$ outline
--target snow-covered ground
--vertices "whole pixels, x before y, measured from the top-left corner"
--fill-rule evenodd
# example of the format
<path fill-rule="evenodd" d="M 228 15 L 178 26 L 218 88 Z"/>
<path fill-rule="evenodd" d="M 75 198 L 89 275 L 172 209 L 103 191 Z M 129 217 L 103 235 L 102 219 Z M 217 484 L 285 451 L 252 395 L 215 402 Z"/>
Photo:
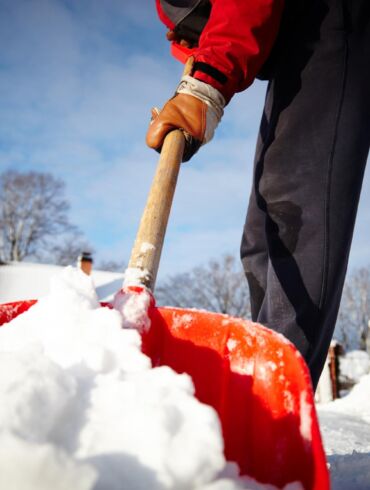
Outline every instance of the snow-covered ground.
<path fill-rule="evenodd" d="M 11 490 L 71 490 L 159 489 L 250 490 L 273 488 L 238 476 L 235 467 L 226 463 L 222 451 L 222 442 L 219 423 L 214 411 L 194 399 L 192 382 L 188 376 L 176 374 L 167 367 L 151 369 L 149 361 L 140 351 L 140 336 L 135 330 L 120 328 L 132 311 L 127 304 L 120 305 L 120 311 L 100 308 L 97 295 L 89 278 L 79 271 L 70 268 L 54 279 L 50 293 L 28 312 L 0 330 L 0 488 Z M 365 374 L 347 397 L 318 407 L 322 433 L 331 473 L 333 490 L 370 490 L 370 374 Z M 288 490 L 298 490 L 301 486 L 292 484 Z"/>
<path fill-rule="evenodd" d="M 320 424 L 331 474 L 333 490 L 370 490 L 370 373 L 361 378 L 359 382 L 347 396 L 327 404 L 318 406 Z"/>
<path fill-rule="evenodd" d="M 359 382 L 362 376 L 370 373 L 370 357 L 368 353 L 364 351 L 360 350 L 352 350 L 339 358 L 340 364 L 339 368 L 340 374 L 341 383 L 348 383 L 354 384 Z"/>
<path fill-rule="evenodd" d="M 333 402 L 317 405 L 321 429 L 328 461 L 331 473 L 333 490 L 340 490 L 355 489 L 360 490 L 370 489 L 370 355 L 363 351 L 354 350 L 347 353 L 339 358 L 340 378 L 341 382 L 348 386 L 355 385 L 347 395 Z"/>
<path fill-rule="evenodd" d="M 62 266 L 44 264 L 21 262 L 12 262 L 8 264 L 0 266 L 0 304 L 11 302 L 32 299 L 37 299 L 44 296 L 48 293 L 50 286 L 50 281 L 53 276 L 63 270 Z M 123 273 L 117 273 L 97 270 L 93 270 L 91 277 L 94 283 L 98 297 L 100 301 L 110 301 L 115 293 L 121 286 L 123 279 Z"/>

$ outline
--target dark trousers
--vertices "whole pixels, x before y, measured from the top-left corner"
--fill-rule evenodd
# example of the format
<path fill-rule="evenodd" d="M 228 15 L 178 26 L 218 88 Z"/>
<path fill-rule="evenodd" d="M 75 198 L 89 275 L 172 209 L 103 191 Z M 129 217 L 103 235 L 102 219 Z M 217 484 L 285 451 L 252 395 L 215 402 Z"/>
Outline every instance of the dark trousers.
<path fill-rule="evenodd" d="M 289 25 L 278 43 L 274 63 L 275 67 L 269 83 L 256 151 L 253 186 L 241 246 L 241 256 L 250 289 L 253 319 L 282 334 L 292 341 L 303 355 L 310 370 L 315 388 L 324 364 L 336 321 L 345 276 L 360 192 L 370 143 L 370 0 L 311 0 L 306 3 L 304 14 Z"/>

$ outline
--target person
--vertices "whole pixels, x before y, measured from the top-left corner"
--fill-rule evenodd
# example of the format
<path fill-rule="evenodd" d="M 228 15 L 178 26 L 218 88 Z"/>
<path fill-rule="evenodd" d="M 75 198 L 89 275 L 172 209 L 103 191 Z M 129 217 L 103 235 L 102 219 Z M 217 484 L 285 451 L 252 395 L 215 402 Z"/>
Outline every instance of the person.
<path fill-rule="evenodd" d="M 93 266 L 93 257 L 91 252 L 84 251 L 79 254 L 77 261 L 77 267 L 83 271 L 86 275 L 91 275 Z"/>
<path fill-rule="evenodd" d="M 168 38 L 188 46 L 195 45 L 193 71 L 181 80 L 175 94 L 160 111 L 156 111 L 147 133 L 147 145 L 160 151 L 165 135 L 174 128 L 182 128 L 186 139 L 185 160 L 189 160 L 199 147 L 210 140 L 226 106 L 235 93 L 245 90 L 257 76 L 268 80 L 267 92 L 256 149 L 253 181 L 241 246 L 241 258 L 249 285 L 253 320 L 281 333 L 295 344 L 306 360 L 315 388 L 324 365 L 336 322 L 347 266 L 355 220 L 370 141 L 370 2 L 366 0 L 221 0 L 206 1 L 200 0 L 156 0 L 159 16 L 169 29 Z"/>

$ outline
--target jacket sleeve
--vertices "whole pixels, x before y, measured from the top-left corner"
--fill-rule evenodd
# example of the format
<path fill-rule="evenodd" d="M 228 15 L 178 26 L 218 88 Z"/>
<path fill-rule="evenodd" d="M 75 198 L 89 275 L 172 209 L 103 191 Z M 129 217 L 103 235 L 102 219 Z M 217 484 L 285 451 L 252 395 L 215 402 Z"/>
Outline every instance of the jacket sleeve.
<path fill-rule="evenodd" d="M 270 53 L 278 32 L 285 0 L 212 0 L 212 8 L 210 17 L 199 39 L 199 46 L 195 54 L 195 60 L 193 76 L 198 79 L 210 84 L 220 91 L 228 102 L 234 94 L 247 88 L 253 81 Z"/>

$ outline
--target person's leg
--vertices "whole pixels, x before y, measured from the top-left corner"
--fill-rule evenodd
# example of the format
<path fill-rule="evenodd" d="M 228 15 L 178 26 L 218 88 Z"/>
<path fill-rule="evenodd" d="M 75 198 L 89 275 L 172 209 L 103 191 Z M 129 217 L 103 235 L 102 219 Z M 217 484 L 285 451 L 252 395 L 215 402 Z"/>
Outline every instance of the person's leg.
<path fill-rule="evenodd" d="M 267 94 L 265 105 L 264 114 L 256 147 L 254 169 L 253 181 L 246 219 L 244 227 L 241 245 L 241 257 L 249 288 L 252 320 L 256 322 L 265 296 L 267 275 L 268 259 L 267 241 L 265 231 L 265 220 L 266 216 L 265 211 L 259 208 L 254 184 L 259 180 L 258 173 L 258 164 L 264 152 L 266 137 L 265 131 L 267 132 L 270 126 L 267 122 L 267 114 L 269 111 L 269 97 Z"/>
<path fill-rule="evenodd" d="M 251 289 L 254 319 L 282 333 L 294 343 L 304 356 L 310 369 L 314 385 L 318 382 L 335 325 L 345 275 L 362 180 L 370 143 L 370 67 L 368 62 L 370 54 L 370 8 L 367 0 L 352 2 L 345 0 L 312 0 L 304 22 L 291 36 L 295 38 L 281 54 L 275 75 L 270 84 L 255 165 L 255 179 L 242 242 L 241 255 Z"/>

